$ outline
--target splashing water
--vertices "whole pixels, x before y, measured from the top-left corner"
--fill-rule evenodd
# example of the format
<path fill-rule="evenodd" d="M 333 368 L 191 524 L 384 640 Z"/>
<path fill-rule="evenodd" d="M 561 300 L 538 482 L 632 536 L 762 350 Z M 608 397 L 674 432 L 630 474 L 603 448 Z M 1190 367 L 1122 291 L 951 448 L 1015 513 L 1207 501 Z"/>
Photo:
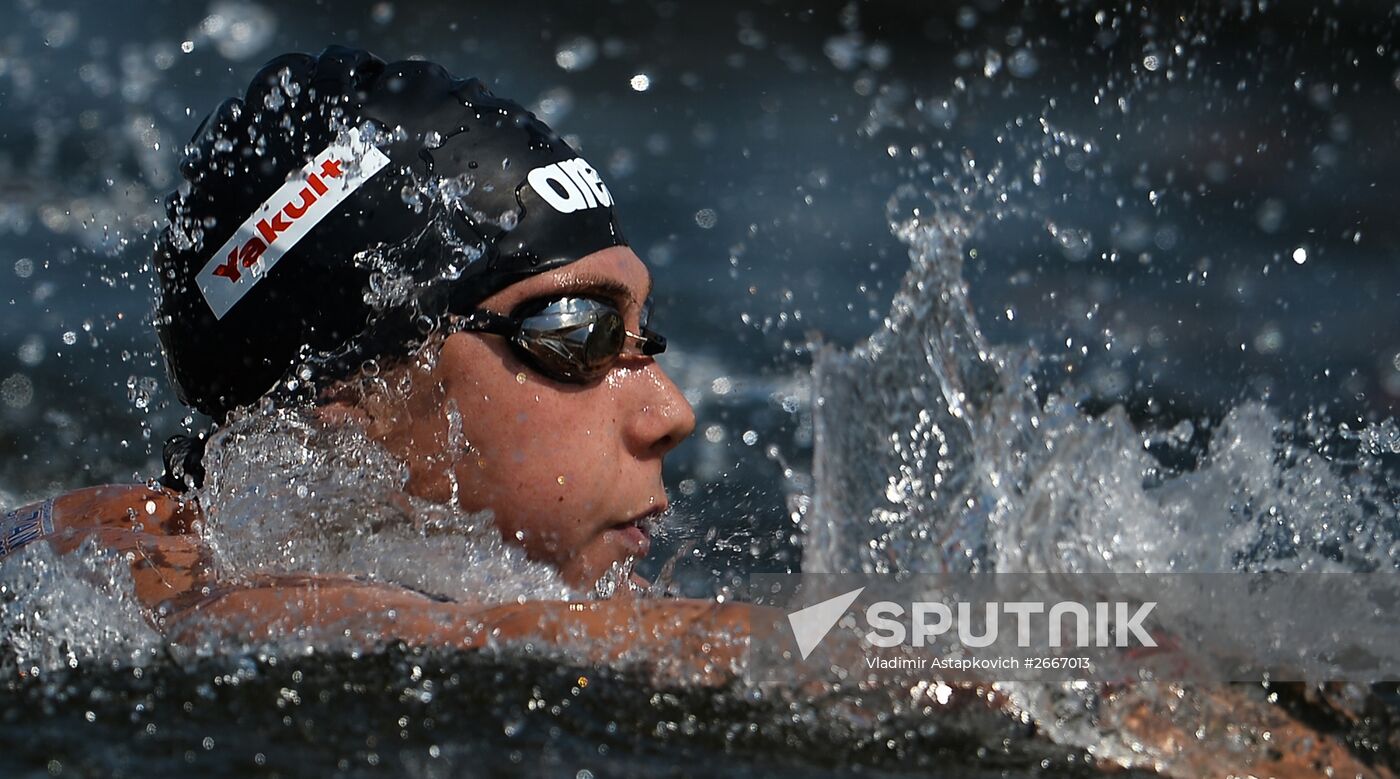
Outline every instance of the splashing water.
<path fill-rule="evenodd" d="M 90 541 L 69 554 L 58 555 L 45 544 L 31 545 L 0 568 L 0 663 L 0 670 L 10 678 L 35 676 L 62 669 L 74 669 L 85 663 L 140 668 L 158 657 L 165 641 L 147 622 L 143 609 L 134 596 L 134 586 L 128 562 Z"/>
<path fill-rule="evenodd" d="M 883 328 L 851 353 L 825 350 L 816 362 L 818 443 L 806 565 L 812 571 L 916 572 L 958 570 L 1081 572 L 1367 571 L 1397 566 L 1399 513 L 1375 454 L 1388 450 L 1392 425 L 1376 425 L 1355 435 L 1368 449 L 1349 459 L 1324 456 L 1298 425 L 1286 424 L 1262 402 L 1242 402 L 1225 414 L 1195 469 L 1175 472 L 1152 453 L 1191 433 L 1171 437 L 1134 429 L 1121 406 L 1092 418 L 1059 394 L 1037 403 L 1034 355 L 990 348 L 981 334 L 968 302 L 961 261 L 976 226 L 952 208 L 935 206 L 894 222 L 891 229 L 910 247 L 911 267 Z"/>
<path fill-rule="evenodd" d="M 1242 401 L 1222 417 L 1193 468 L 1175 469 L 1164 463 L 1163 450 L 1191 450 L 1195 428 L 1187 421 L 1168 431 L 1135 428 L 1120 405 L 1093 417 L 1060 394 L 1037 400 L 1037 359 L 1033 352 L 991 348 L 978 327 L 962 274 L 963 260 L 982 223 L 977 213 L 1008 222 L 1018 209 L 975 209 L 969 203 L 995 189 L 984 180 L 949 197 L 902 191 L 890 200 L 891 230 L 909 247 L 910 267 L 882 328 L 853 350 L 824 349 L 814 365 L 817 441 L 804 561 L 806 571 L 882 573 L 965 571 L 1074 573 L 1320 572 L 1392 570 L 1400 565 L 1400 509 L 1378 456 L 1392 450 L 1394 422 L 1330 432 L 1313 416 L 1291 425 L 1260 401 Z M 1097 685 L 994 685 L 1058 744 L 1078 745 L 1119 764 L 1194 770 L 1202 765 L 1196 749 L 1219 750 L 1225 761 L 1258 758 L 1277 715 L 1261 701 L 1224 701 L 1211 689 L 1142 685 L 1114 692 Z M 1139 730 L 1123 725 L 1143 712 L 1196 732 L 1194 744 L 1146 744 Z M 1242 613 L 1236 621 L 1193 636 L 1193 641 L 1226 647 L 1258 617 Z M 1355 452 L 1342 457 L 1328 443 L 1339 438 L 1359 442 Z M 1373 640 L 1394 640 L 1378 627 Z"/>
<path fill-rule="evenodd" d="M 344 573 L 404 586 L 461 601 L 489 605 L 522 600 L 571 599 L 579 596 L 565 585 L 551 566 L 529 560 L 520 548 L 503 542 L 488 512 L 466 513 L 455 507 L 427 502 L 406 493 L 407 469 L 354 423 L 324 421 L 305 409 L 280 410 L 267 407 L 239 416 L 213 436 L 208 447 L 208 481 L 198 495 L 207 515 L 203 532 L 223 575 L 236 578 L 258 573 Z"/>

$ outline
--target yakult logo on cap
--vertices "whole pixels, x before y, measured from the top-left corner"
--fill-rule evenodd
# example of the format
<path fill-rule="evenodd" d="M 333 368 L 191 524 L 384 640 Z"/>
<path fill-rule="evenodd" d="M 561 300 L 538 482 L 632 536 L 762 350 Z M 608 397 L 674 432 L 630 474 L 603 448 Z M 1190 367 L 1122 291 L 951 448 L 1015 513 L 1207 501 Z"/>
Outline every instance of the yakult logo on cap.
<path fill-rule="evenodd" d="M 537 194 L 557 211 L 566 214 L 585 209 L 612 206 L 613 200 L 609 191 L 594 168 L 580 157 L 535 168 L 527 175 L 527 181 Z"/>
<path fill-rule="evenodd" d="M 197 276 L 199 286 L 216 319 L 220 319 L 265 276 L 279 260 L 317 224 L 332 213 L 336 207 L 389 162 L 388 157 L 357 133 L 353 132 L 331 144 L 262 204 L 207 263 Z"/>

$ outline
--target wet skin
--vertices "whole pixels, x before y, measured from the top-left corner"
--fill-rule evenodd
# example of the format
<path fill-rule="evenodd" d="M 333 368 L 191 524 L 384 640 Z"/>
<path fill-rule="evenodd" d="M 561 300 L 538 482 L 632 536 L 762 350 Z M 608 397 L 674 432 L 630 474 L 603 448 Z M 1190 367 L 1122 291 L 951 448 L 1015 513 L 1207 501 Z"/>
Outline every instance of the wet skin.
<path fill-rule="evenodd" d="M 362 403 L 371 433 L 410 468 L 409 493 L 439 503 L 455 501 L 467 511 L 490 509 L 505 540 L 521 545 L 532 558 L 554 565 L 571 586 L 589 588 L 614 565 L 626 568 L 649 552 L 649 526 L 668 503 L 662 479 L 662 458 L 695 429 L 693 409 L 653 357 L 626 354 L 602 379 L 583 385 L 554 381 L 523 364 L 501 336 L 458 332 L 447 337 L 432 368 L 404 364 L 390 371 L 390 383 L 406 372 L 413 386 L 406 399 L 370 398 Z M 521 281 L 486 299 L 480 307 L 507 315 L 527 301 L 564 294 L 599 297 L 618 306 L 630 332 L 639 332 L 640 309 L 651 289 L 650 273 L 630 247 L 613 247 L 590 255 L 568 266 Z"/>

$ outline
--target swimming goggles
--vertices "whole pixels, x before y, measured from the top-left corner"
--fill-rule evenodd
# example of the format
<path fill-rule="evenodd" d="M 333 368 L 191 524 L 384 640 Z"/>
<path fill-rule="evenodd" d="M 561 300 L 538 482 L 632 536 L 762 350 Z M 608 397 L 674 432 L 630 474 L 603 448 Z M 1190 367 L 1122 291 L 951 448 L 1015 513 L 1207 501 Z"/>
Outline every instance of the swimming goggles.
<path fill-rule="evenodd" d="M 649 356 L 662 353 L 666 347 L 666 338 L 648 328 L 651 311 L 650 299 L 643 305 L 640 317 L 640 335 L 627 331 L 623 317 L 614 305 L 594 298 L 565 296 L 539 299 L 523 304 L 509 316 L 479 308 L 459 318 L 450 329 L 455 332 L 467 331 L 498 335 L 506 338 L 522 361 L 546 377 L 567 383 L 585 384 L 602 378 L 634 343 L 637 353 Z"/>

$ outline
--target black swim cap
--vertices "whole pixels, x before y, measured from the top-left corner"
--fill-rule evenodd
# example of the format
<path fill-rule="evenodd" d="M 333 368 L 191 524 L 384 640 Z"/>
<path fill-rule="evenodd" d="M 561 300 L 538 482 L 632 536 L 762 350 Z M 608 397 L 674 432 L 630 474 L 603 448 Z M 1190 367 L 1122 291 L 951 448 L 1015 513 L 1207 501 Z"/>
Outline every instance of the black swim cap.
<path fill-rule="evenodd" d="M 196 130 L 180 167 L 185 183 L 165 201 L 170 223 L 158 238 L 153 257 L 160 284 L 155 323 L 169 373 L 183 402 L 217 419 L 279 386 L 306 389 L 346 375 L 371 357 L 403 357 L 450 311 L 464 311 L 517 280 L 567 264 L 604 248 L 624 244 L 608 190 L 595 171 L 554 132 L 520 105 L 494 96 L 477 79 L 457 80 L 437 64 L 417 61 L 386 63 L 367 52 L 332 45 L 319 55 L 289 54 L 271 60 L 254 77 L 243 99 L 228 99 Z"/>

